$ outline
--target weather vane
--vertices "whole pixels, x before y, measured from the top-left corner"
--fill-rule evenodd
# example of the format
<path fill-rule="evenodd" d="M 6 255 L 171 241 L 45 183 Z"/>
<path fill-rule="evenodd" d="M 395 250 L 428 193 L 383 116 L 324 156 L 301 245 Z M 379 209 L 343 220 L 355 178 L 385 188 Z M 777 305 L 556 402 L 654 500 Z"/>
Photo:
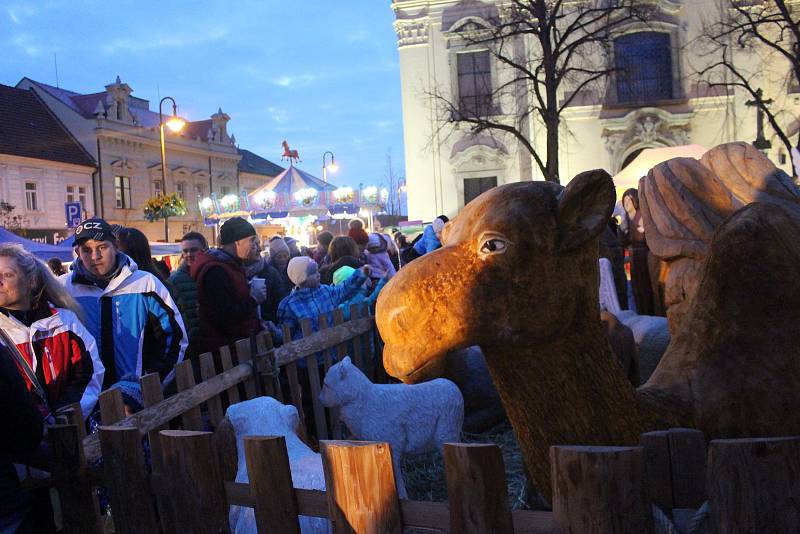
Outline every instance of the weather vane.
<path fill-rule="evenodd" d="M 284 150 L 281 160 L 289 160 L 291 164 L 296 163 L 301 161 L 299 155 L 298 150 L 294 149 L 290 149 L 288 143 L 285 139 L 282 143 Z"/>

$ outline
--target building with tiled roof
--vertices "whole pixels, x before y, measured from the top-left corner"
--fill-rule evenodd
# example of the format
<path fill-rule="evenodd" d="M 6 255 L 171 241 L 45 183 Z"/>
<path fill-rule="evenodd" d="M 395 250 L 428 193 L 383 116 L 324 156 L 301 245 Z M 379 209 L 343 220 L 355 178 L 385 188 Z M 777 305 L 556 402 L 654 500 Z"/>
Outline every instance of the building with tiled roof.
<path fill-rule="evenodd" d="M 96 166 L 94 159 L 33 91 L 0 85 L 0 200 L 15 208 L 5 223 L 14 230 L 25 230 L 26 237 L 53 243 L 67 236 L 64 202 L 81 202 L 86 213 L 95 210 L 92 201 L 92 181 Z"/>
<path fill-rule="evenodd" d="M 172 242 L 189 230 L 201 231 L 211 237 L 212 232 L 204 226 L 196 200 L 213 194 L 220 196 L 255 189 L 264 179 L 250 185 L 250 180 L 241 180 L 239 164 L 243 157 L 237 149 L 235 137 L 228 132 L 230 117 L 220 109 L 208 119 L 189 121 L 181 132 L 175 133 L 165 128 L 166 150 L 166 185 L 162 180 L 158 110 L 153 111 L 148 100 L 132 96 L 133 89 L 118 77 L 115 81 L 105 87 L 105 91 L 82 94 L 24 78 L 17 84 L 18 88 L 33 91 L 94 159 L 98 168 L 93 185 L 96 213 L 113 223 L 140 228 L 152 240 L 164 240 L 164 221 L 149 222 L 144 219 L 142 207 L 148 199 L 166 189 L 167 194 L 176 192 L 186 200 L 188 211 L 185 216 L 169 218 L 169 237 Z M 171 106 L 165 106 L 164 114 L 171 115 Z"/>

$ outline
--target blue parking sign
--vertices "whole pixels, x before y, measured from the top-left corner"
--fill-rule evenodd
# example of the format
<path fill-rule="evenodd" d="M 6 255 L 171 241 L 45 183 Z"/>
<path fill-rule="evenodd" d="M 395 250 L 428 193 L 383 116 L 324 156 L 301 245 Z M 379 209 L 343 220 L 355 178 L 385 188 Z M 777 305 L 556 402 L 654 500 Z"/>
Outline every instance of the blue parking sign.
<path fill-rule="evenodd" d="M 70 228 L 75 228 L 80 225 L 82 212 L 81 206 L 81 202 L 65 202 L 65 212 L 67 227 Z"/>

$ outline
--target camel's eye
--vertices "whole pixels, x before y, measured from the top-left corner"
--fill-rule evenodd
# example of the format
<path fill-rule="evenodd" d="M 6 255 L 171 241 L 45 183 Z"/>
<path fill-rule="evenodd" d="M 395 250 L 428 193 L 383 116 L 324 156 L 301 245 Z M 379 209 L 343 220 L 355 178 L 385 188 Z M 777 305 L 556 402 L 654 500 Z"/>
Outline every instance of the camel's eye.
<path fill-rule="evenodd" d="M 497 238 L 490 238 L 484 240 L 480 248 L 480 253 L 484 255 L 503 253 L 506 251 L 508 244 L 505 240 Z"/>

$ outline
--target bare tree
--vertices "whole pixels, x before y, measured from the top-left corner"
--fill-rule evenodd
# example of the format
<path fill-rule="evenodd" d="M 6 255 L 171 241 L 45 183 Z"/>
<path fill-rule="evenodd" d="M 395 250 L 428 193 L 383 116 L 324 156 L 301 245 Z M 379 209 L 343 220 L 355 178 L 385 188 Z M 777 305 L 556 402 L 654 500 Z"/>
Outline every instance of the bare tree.
<path fill-rule="evenodd" d="M 653 2 L 633 0 L 512 0 L 487 27 L 470 26 L 460 33 L 467 48 L 486 48 L 497 65 L 498 77 L 482 98 L 460 95 L 456 99 L 447 91 L 437 89 L 430 94 L 443 107 L 442 125 L 467 125 L 473 134 L 505 132 L 513 136 L 530 153 L 546 180 L 559 182 L 559 149 L 561 118 L 563 111 L 588 89 L 603 87 L 603 82 L 613 71 L 608 52 L 616 33 L 631 23 L 646 20 Z M 545 150 L 538 148 L 528 126 L 531 119 L 544 125 L 546 133 Z"/>
<path fill-rule="evenodd" d="M 714 58 L 707 66 L 697 71 L 710 87 L 723 87 L 742 90 L 748 95 L 749 105 L 757 109 L 758 131 L 757 140 L 766 143 L 763 132 L 764 117 L 788 153 L 792 153 L 792 148 L 800 146 L 800 131 L 794 144 L 789 137 L 789 125 L 798 119 L 792 114 L 787 121 L 785 116 L 788 112 L 784 106 L 772 106 L 777 97 L 785 95 L 790 88 L 800 89 L 800 14 L 794 1 L 778 0 L 721 0 L 718 18 L 705 23 L 702 34 L 696 43 L 702 52 Z M 769 94 L 768 77 L 771 73 L 767 65 L 776 65 L 784 71 L 777 75 L 785 80 L 779 87 L 773 84 L 771 88 L 776 94 Z M 794 175 L 797 176 L 800 169 L 795 168 L 796 162 L 792 159 Z"/>
<path fill-rule="evenodd" d="M 386 165 L 382 185 L 388 189 L 388 196 L 385 209 L 387 214 L 396 217 L 400 215 L 401 208 L 400 201 L 400 180 L 393 165 L 392 158 L 391 149 L 387 149 L 386 158 Z"/>
<path fill-rule="evenodd" d="M 26 215 L 16 213 L 16 206 L 4 201 L 0 201 L 0 227 L 2 227 L 17 233 L 25 227 L 27 226 L 28 220 Z"/>

